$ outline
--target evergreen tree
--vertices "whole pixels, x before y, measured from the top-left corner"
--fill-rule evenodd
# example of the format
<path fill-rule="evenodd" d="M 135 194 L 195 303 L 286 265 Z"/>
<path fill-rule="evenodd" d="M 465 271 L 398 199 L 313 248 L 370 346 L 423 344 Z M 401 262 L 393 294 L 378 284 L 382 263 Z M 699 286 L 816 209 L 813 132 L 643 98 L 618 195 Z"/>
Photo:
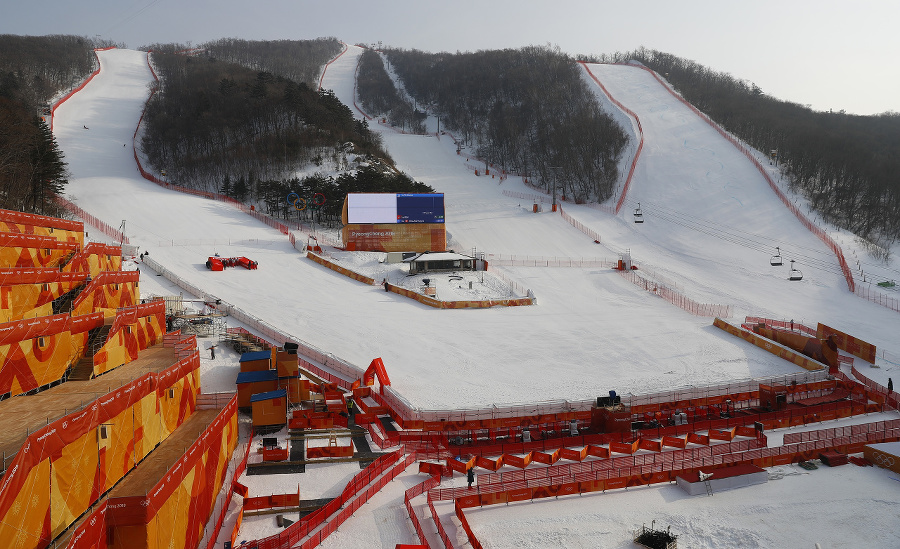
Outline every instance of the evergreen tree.
<path fill-rule="evenodd" d="M 242 202 L 246 199 L 248 192 L 248 187 L 245 178 L 242 174 L 234 185 L 232 197 L 239 201 Z"/>
<path fill-rule="evenodd" d="M 31 154 L 31 175 L 29 199 L 31 203 L 31 211 L 39 212 L 44 214 L 47 206 L 53 203 L 53 195 L 61 194 L 67 182 L 67 170 L 63 155 L 52 133 L 46 123 L 36 116 L 34 122 L 36 129 Z"/>

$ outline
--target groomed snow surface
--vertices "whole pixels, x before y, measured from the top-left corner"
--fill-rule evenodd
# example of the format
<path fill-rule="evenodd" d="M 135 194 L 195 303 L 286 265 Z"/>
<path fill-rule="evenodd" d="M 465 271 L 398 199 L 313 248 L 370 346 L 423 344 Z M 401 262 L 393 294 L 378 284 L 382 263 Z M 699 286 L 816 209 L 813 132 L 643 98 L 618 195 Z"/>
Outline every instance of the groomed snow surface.
<path fill-rule="evenodd" d="M 113 227 L 124 221 L 128 239 L 177 276 L 291 335 L 363 368 L 374 358 L 382 357 L 395 389 L 418 409 L 456 409 L 560 399 L 590 399 L 608 392 L 643 393 L 795 372 L 798 368 L 713 327 L 710 318 L 696 317 L 635 286 L 610 269 L 598 267 L 494 267 L 536 295 L 538 306 L 465 310 L 437 310 L 346 278 L 305 258 L 279 233 L 229 205 L 166 190 L 141 179 L 133 159 L 132 138 L 152 78 L 144 51 L 112 50 L 99 53 L 102 69 L 90 84 L 56 110 L 55 132 L 72 174 L 66 197 Z M 371 123 L 402 170 L 445 194 L 448 237 L 456 252 L 476 251 L 522 259 L 614 260 L 627 249 L 643 271 L 699 302 L 732 306 L 734 324 L 750 315 L 830 325 L 879 346 L 879 368 L 866 367 L 866 375 L 884 384 L 896 372 L 898 314 L 849 294 L 833 254 L 787 211 L 749 160 L 641 69 L 625 66 L 589 65 L 611 94 L 640 117 L 645 142 L 625 208 L 616 217 L 585 205 L 563 204 L 566 212 L 602 236 L 599 245 L 552 212 L 532 213 L 532 202 L 503 195 L 503 191 L 535 194 L 517 176 L 502 180 L 476 177 L 448 135 L 411 136 Z M 808 472 L 789 466 L 783 479 L 710 497 L 688 497 L 672 485 L 467 511 L 468 518 L 484 547 L 630 547 L 630 533 L 641 525 L 671 526 L 683 547 L 900 547 L 897 522 L 900 485 L 887 470 L 849 466 Z M 403 506 L 403 491 L 425 479 L 409 468 L 321 545 L 328 548 L 381 547 L 418 542 Z M 344 465 L 308 469 L 307 474 L 241 478 L 254 496 L 300 490 L 303 499 L 333 496 L 358 469 Z M 233 390 L 239 356 L 221 348 L 214 361 L 201 352 L 203 391 Z M 352 47 L 326 70 L 322 85 L 353 106 L 353 79 L 360 48 Z M 259 263 L 259 270 L 207 271 L 205 259 L 217 252 L 224 257 L 245 256 Z M 847 255 L 896 279 L 896 271 L 865 256 L 850 236 L 834 232 Z M 142 265 L 141 296 L 181 293 Z M 239 539 L 249 540 L 277 531 L 272 517 L 247 521 Z M 379 258 L 334 253 L 347 266 L 379 276 Z M 460 546 L 466 540 L 448 505 L 438 506 L 445 526 Z M 787 281 L 789 259 L 797 259 L 805 279 Z M 640 201 L 646 223 L 633 224 L 630 212 Z M 786 266 L 768 265 L 778 245 Z M 587 80 L 601 101 L 615 110 L 592 80 Z M 423 497 L 415 501 L 420 519 L 427 513 Z M 636 143 L 635 126 L 618 111 Z M 201 350 L 215 342 L 201 339 Z M 623 158 L 623 173 L 632 158 Z"/>

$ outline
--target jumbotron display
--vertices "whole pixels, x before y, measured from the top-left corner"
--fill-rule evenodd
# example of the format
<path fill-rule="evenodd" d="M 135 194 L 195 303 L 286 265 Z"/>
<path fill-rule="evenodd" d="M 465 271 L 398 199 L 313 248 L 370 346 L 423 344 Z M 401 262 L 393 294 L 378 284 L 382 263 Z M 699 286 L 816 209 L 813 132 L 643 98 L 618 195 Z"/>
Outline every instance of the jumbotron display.
<path fill-rule="evenodd" d="M 403 193 L 392 194 L 388 193 L 352 193 L 347 195 L 348 207 L 348 222 L 352 224 L 430 223 L 444 223 L 444 195 L 440 193 L 429 194 Z"/>
<path fill-rule="evenodd" d="M 444 195 L 439 193 L 430 194 L 406 193 L 351 193 L 346 196 L 342 217 L 344 225 L 342 232 L 343 243 L 346 250 L 371 251 L 407 251 L 411 252 L 442 251 L 446 250 L 446 236 L 444 202 Z"/>

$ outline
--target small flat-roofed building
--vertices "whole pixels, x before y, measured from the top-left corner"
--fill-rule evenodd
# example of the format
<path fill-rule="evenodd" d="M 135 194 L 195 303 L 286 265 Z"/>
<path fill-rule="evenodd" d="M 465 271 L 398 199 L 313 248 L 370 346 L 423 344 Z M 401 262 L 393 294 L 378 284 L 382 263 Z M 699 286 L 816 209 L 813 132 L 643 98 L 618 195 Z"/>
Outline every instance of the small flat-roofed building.
<path fill-rule="evenodd" d="M 247 408 L 251 406 L 251 397 L 256 394 L 272 391 L 278 389 L 278 379 L 277 370 L 266 370 L 246 372 L 239 373 L 236 381 L 238 397 L 238 408 Z"/>
<path fill-rule="evenodd" d="M 240 360 L 240 371 L 243 372 L 266 370 L 272 369 L 271 361 L 272 357 L 272 352 L 267 350 L 265 351 L 257 351 L 242 353 Z"/>
<path fill-rule="evenodd" d="M 425 252 L 404 260 L 409 264 L 409 270 L 410 274 L 433 272 L 474 271 L 476 267 L 476 258 L 453 252 Z"/>
<path fill-rule="evenodd" d="M 252 395 L 250 399 L 252 410 L 252 424 L 254 429 L 261 427 L 282 426 L 287 423 L 287 414 L 286 410 L 287 404 L 287 394 L 285 389 L 276 390 Z"/>

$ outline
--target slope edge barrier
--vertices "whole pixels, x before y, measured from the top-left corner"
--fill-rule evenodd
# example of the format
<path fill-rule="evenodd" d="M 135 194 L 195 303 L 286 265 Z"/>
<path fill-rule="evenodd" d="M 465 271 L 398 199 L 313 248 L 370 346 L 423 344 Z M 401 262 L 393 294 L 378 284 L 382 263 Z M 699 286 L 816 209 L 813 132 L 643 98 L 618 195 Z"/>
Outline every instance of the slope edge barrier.
<path fill-rule="evenodd" d="M 643 278 L 633 271 L 617 271 L 622 277 L 639 287 L 660 297 L 672 304 L 696 316 L 711 317 L 723 317 L 728 318 L 731 316 L 732 310 L 730 305 L 712 304 L 705 304 L 697 302 L 681 293 L 666 286 Z"/>

